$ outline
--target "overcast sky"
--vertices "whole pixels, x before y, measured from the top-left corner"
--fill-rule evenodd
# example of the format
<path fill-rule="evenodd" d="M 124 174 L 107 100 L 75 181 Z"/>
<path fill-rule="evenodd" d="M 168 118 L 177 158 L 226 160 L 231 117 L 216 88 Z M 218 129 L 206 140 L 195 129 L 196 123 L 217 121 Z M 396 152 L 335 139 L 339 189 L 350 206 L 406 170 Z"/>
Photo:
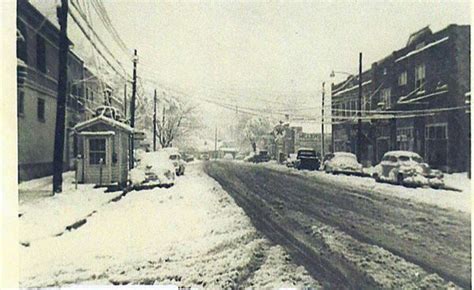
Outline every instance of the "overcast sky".
<path fill-rule="evenodd" d="M 254 105 L 264 107 L 260 99 L 272 100 L 277 97 L 282 101 L 300 106 L 313 100 L 318 105 L 320 101 L 321 82 L 330 83 L 329 73 L 332 69 L 356 73 L 358 64 L 358 53 L 362 51 L 364 69 L 369 68 L 370 64 L 403 47 L 410 34 L 428 25 L 436 32 L 452 23 L 470 24 L 470 2 L 440 1 L 319 1 L 292 2 L 260 1 L 231 2 L 227 1 L 192 3 L 162 1 L 156 2 L 104 1 L 114 24 L 129 46 L 139 49 L 140 63 L 148 67 L 142 72 L 167 84 L 185 88 L 191 93 L 204 90 L 216 92 L 214 97 L 231 93 L 240 97 L 242 105 L 253 104 L 252 100 L 259 99 Z M 342 74 L 337 80 L 346 77 Z"/>
<path fill-rule="evenodd" d="M 102 0 L 114 26 L 130 49 L 136 48 L 140 57 L 139 76 L 153 79 L 170 87 L 183 90 L 196 99 L 207 97 L 218 99 L 231 96 L 237 105 L 266 108 L 265 99 L 278 108 L 283 102 L 293 107 L 300 107 L 310 103 L 314 106 L 321 105 L 321 82 L 340 81 L 347 76 L 340 75 L 335 80 L 328 77 L 332 69 L 356 73 L 358 69 L 358 53 L 362 51 L 364 71 L 371 64 L 405 45 L 410 34 L 428 25 L 435 32 L 452 23 L 461 24 L 470 24 L 470 9 L 468 1 L 286 1 L 279 2 L 273 1 L 132 1 Z M 210 105 L 204 105 L 203 110 L 210 126 L 230 112 Z M 95 16 L 94 25 L 99 33 L 107 40 L 107 34 Z M 111 48 L 131 70 L 131 62 L 116 48 Z"/>

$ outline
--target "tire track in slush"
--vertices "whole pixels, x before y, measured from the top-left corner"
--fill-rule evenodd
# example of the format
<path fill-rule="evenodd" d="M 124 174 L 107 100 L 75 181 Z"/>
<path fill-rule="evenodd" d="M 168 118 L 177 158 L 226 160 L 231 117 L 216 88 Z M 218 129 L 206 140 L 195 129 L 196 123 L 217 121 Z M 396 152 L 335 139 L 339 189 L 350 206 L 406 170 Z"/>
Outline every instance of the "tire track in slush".
<path fill-rule="evenodd" d="M 403 246 L 381 240 L 374 239 L 373 232 L 361 232 L 359 227 L 355 227 L 347 218 L 357 216 L 370 221 L 368 213 L 356 215 L 358 212 L 367 208 L 360 209 L 361 202 L 355 194 L 351 204 L 346 203 L 352 201 L 346 196 L 341 198 L 343 202 L 334 199 L 334 195 L 317 192 L 315 188 L 301 182 L 306 181 L 315 181 L 308 178 L 303 178 L 299 176 L 295 186 L 285 186 L 292 178 L 280 172 L 260 168 L 258 172 L 252 167 L 235 164 L 211 163 L 206 168 L 206 172 L 221 184 L 247 212 L 254 222 L 259 230 L 268 235 L 277 243 L 281 243 L 280 239 L 294 239 L 285 245 L 290 248 L 296 245 L 304 245 L 305 249 L 300 255 L 312 256 L 312 258 L 302 259 L 301 263 L 307 267 L 312 267 L 316 271 L 307 270 L 318 280 L 327 280 L 331 287 L 351 288 L 363 286 L 367 288 L 375 288 L 376 286 L 350 265 L 345 264 L 333 256 L 329 259 L 321 258 L 318 251 L 310 248 L 308 239 L 304 237 L 300 239 L 294 237 L 295 232 L 289 231 L 302 226 L 295 221 L 290 223 L 290 219 L 275 221 L 270 218 L 279 216 L 278 210 L 283 206 L 304 212 L 310 219 L 315 218 L 319 221 L 335 227 L 349 235 L 364 243 L 379 246 L 408 261 L 419 266 L 428 273 L 435 273 L 447 280 L 452 281 L 466 288 L 470 288 L 470 275 L 468 281 L 463 272 L 453 276 L 453 268 L 450 272 L 444 271 L 443 266 L 435 265 L 404 251 Z M 337 275 L 344 276 L 342 280 L 327 272 L 315 273 L 327 267 Z M 368 207 L 374 219 L 374 213 L 380 213 L 375 209 Z M 272 213 L 272 204 L 276 204 L 277 211 Z M 315 269 L 313 264 L 316 258 L 319 264 Z M 313 208 L 316 203 L 318 209 Z M 272 232 L 279 230 L 279 234 Z"/>

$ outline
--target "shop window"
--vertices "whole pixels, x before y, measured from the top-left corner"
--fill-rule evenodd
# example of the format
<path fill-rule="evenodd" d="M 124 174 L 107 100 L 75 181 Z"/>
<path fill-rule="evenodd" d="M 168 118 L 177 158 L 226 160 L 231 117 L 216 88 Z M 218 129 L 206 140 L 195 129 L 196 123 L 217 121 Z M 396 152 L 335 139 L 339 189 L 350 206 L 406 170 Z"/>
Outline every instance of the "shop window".
<path fill-rule="evenodd" d="M 102 164 L 106 164 L 106 142 L 105 138 L 92 138 L 94 139 L 89 139 L 89 163 L 92 164 L 100 164 L 102 159 Z"/>
<path fill-rule="evenodd" d="M 37 103 L 37 117 L 39 121 L 44 122 L 45 120 L 45 100 L 41 98 L 38 98 Z"/>
<path fill-rule="evenodd" d="M 45 39 L 39 34 L 37 34 L 36 41 L 36 53 L 37 67 L 41 72 L 46 73 L 46 46 Z"/>

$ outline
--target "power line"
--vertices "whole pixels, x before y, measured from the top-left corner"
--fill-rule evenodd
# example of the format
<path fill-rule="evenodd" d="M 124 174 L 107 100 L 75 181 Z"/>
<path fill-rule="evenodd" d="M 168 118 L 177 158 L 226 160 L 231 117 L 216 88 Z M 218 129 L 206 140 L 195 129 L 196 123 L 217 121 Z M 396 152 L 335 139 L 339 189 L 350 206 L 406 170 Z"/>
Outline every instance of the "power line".
<path fill-rule="evenodd" d="M 94 9 L 102 22 L 103 22 L 104 26 L 118 45 L 124 52 L 127 55 L 129 55 L 131 51 L 127 46 L 118 33 L 112 23 L 109 16 L 108 15 L 107 11 L 101 2 L 97 0 L 93 0 L 92 3 Z"/>
<path fill-rule="evenodd" d="M 83 19 L 87 26 L 94 35 L 105 50 L 122 69 L 127 77 L 130 77 L 127 73 L 125 69 L 122 64 L 108 48 L 107 46 L 100 37 L 91 24 L 88 20 L 87 17 L 81 8 L 77 6 L 76 1 L 72 0 L 71 1 L 72 5 L 78 13 L 81 18 Z"/>
<path fill-rule="evenodd" d="M 68 13 L 79 28 L 95 49 L 99 54 L 112 69 L 120 76 L 125 80 L 127 80 L 127 78 L 120 73 L 110 62 L 104 55 L 100 49 L 97 46 L 90 36 L 85 30 L 78 20 L 71 11 L 70 9 L 68 12 Z"/>

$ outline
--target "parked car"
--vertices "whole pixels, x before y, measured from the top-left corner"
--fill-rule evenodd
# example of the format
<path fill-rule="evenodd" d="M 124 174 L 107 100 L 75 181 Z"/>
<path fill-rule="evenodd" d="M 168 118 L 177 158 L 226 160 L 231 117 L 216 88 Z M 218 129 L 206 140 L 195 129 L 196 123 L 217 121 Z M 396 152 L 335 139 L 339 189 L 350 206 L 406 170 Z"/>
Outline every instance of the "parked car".
<path fill-rule="evenodd" d="M 129 179 L 133 188 L 137 189 L 150 188 L 157 186 L 169 187 L 175 184 L 175 167 L 169 159 L 169 155 L 164 152 L 157 151 L 155 152 L 146 153 L 142 154 L 140 162 L 129 173 Z"/>
<path fill-rule="evenodd" d="M 169 161 L 170 159 L 175 168 L 176 174 L 177 176 L 184 175 L 186 165 L 179 152 L 178 148 L 172 147 L 168 147 L 170 148 L 164 148 L 161 150 L 169 154 Z"/>
<path fill-rule="evenodd" d="M 315 150 L 308 148 L 302 148 L 297 151 L 297 159 L 294 166 L 296 168 L 299 170 L 305 169 L 310 170 L 319 170 L 320 164 L 320 160 L 317 156 Z"/>
<path fill-rule="evenodd" d="M 434 188 L 440 188 L 444 186 L 443 173 L 439 170 L 431 169 L 429 165 L 423 161 L 422 157 L 415 152 L 405 151 L 391 151 L 384 154 L 382 160 L 374 169 L 373 176 L 377 182 L 383 181 L 402 185 L 415 187 L 428 185 Z"/>
<path fill-rule="evenodd" d="M 294 167 L 297 159 L 297 154 L 295 153 L 291 153 L 287 155 L 289 156 L 288 157 L 286 161 L 285 162 L 286 166 L 289 167 Z"/>
<path fill-rule="evenodd" d="M 355 154 L 348 152 L 335 152 L 329 154 L 325 156 L 325 160 L 323 164 L 323 170 L 327 173 L 339 174 L 338 173 L 354 175 L 362 175 L 363 173 L 362 169 L 362 165 L 358 162 Z"/>
<path fill-rule="evenodd" d="M 223 157 L 224 160 L 233 160 L 234 158 L 232 154 L 230 153 L 226 153 Z"/>
<path fill-rule="evenodd" d="M 205 152 L 203 153 L 201 153 L 200 159 L 203 160 L 210 160 L 210 156 L 209 153 Z"/>
<path fill-rule="evenodd" d="M 183 157 L 186 162 L 190 162 L 194 161 L 194 155 L 190 154 L 187 154 Z"/>
<path fill-rule="evenodd" d="M 254 155 L 252 159 L 252 162 L 256 163 L 267 162 L 271 160 L 270 156 L 266 150 L 261 150 L 257 153 L 259 154 Z"/>

